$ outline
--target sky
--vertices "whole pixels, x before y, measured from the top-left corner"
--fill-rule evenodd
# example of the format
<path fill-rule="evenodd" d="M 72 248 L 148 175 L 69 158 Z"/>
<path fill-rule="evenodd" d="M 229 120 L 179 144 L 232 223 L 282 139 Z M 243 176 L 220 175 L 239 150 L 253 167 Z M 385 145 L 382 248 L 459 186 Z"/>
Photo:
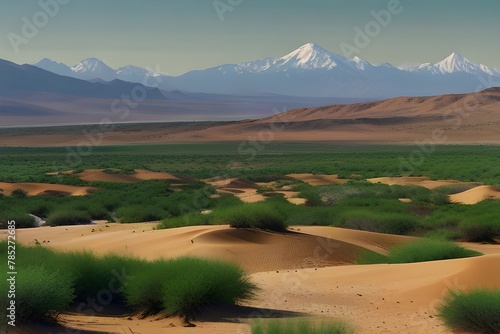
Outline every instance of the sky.
<path fill-rule="evenodd" d="M 389 63 L 394 65 L 437 62 L 456 52 L 475 62 L 500 68 L 500 19 L 500 0 L 268 0 L 2 0 L 0 6 L 0 57 L 17 63 L 34 63 L 45 57 L 71 65 L 90 57 L 97 57 L 114 68 L 131 64 L 160 71 L 172 75 L 179 75 L 191 70 L 207 68 L 223 64 L 282 56 L 309 42 L 315 43 L 333 52 L 351 57 L 358 56 L 374 64 Z"/>

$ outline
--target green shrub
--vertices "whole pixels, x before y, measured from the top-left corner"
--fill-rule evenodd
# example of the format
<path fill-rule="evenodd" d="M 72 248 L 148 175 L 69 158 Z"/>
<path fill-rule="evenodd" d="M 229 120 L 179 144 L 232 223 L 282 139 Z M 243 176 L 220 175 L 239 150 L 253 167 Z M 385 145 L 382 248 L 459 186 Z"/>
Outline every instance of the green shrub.
<path fill-rule="evenodd" d="M 328 226 L 334 224 L 334 218 L 336 214 L 336 210 L 331 207 L 311 207 L 304 210 L 302 210 L 289 215 L 289 218 L 287 219 L 287 223 L 289 226 L 294 225 L 319 226 Z"/>
<path fill-rule="evenodd" d="M 283 213 L 278 212 L 272 207 L 264 202 L 265 203 L 253 203 L 230 208 L 224 211 L 220 219 L 222 219 L 233 228 L 255 228 L 281 232 L 286 231 L 287 227 Z"/>
<path fill-rule="evenodd" d="M 28 196 L 26 191 L 22 189 L 16 189 L 11 192 L 11 196 L 15 198 L 27 198 Z"/>
<path fill-rule="evenodd" d="M 461 234 L 464 240 L 470 242 L 485 242 L 490 243 L 495 241 L 493 240 L 500 235 L 500 226 L 498 221 L 492 221 L 485 223 L 469 223 L 461 225 Z"/>
<path fill-rule="evenodd" d="M 271 320 L 260 320 L 253 323 L 251 331 L 252 334 L 353 334 L 355 331 L 352 326 L 342 321 L 327 321 L 315 323 L 311 321 L 299 319 L 281 319 L 279 320 L 273 319 Z"/>
<path fill-rule="evenodd" d="M 55 205 L 52 204 L 41 200 L 40 202 L 33 202 L 35 203 L 29 205 L 27 209 L 28 209 L 30 213 L 39 217 L 47 217 L 52 210 L 54 209 Z"/>
<path fill-rule="evenodd" d="M 29 266 L 18 270 L 18 274 L 16 280 L 16 316 L 19 321 L 36 321 L 56 314 L 67 309 L 74 298 L 74 294 L 73 283 L 70 275 L 60 270 L 49 269 L 42 266 Z"/>
<path fill-rule="evenodd" d="M 398 263 L 407 263 L 433 261 L 460 258 L 470 257 L 482 255 L 481 253 L 472 250 L 466 249 L 452 242 L 427 239 L 420 239 L 398 247 L 396 247 L 389 251 L 388 256 L 368 254 L 365 253 L 357 262 L 361 264 L 380 263 L 389 263 L 393 264 Z"/>
<path fill-rule="evenodd" d="M 90 296 L 97 296 L 99 291 L 109 289 L 110 282 L 115 282 L 114 287 L 120 289 L 123 282 L 116 282 L 116 273 L 122 273 L 122 271 L 131 276 L 130 272 L 137 271 L 136 269 L 142 262 L 136 259 L 110 255 L 102 257 L 98 257 L 92 253 L 88 252 L 72 252 L 68 253 L 56 253 L 50 258 L 51 265 L 67 268 L 70 273 L 75 284 L 75 293 L 78 300 L 84 300 Z M 122 296 L 119 294 L 114 296 L 113 302 L 119 302 Z"/>
<path fill-rule="evenodd" d="M 130 306 L 142 313 L 143 316 L 159 313 L 163 310 L 163 286 L 169 279 L 169 270 L 165 265 L 165 261 L 153 262 L 153 266 L 135 274 L 133 281 L 125 286 L 123 291 L 125 300 L 128 306 Z"/>
<path fill-rule="evenodd" d="M 166 211 L 158 207 L 153 206 L 135 205 L 124 207 L 117 210 L 116 214 L 120 218 L 120 222 L 125 223 L 145 222 L 161 220 L 162 219 L 169 215 Z"/>
<path fill-rule="evenodd" d="M 449 291 L 449 296 L 445 297 L 442 305 L 438 308 L 439 312 L 438 314 L 450 328 L 469 332 L 489 334 L 498 334 L 500 331 L 500 289 L 491 289 L 481 288 L 469 291 Z"/>
<path fill-rule="evenodd" d="M 208 304 L 217 303 L 225 303 L 234 304 L 251 297 L 256 289 L 255 285 L 250 282 L 246 274 L 237 265 L 225 262 L 190 258 L 182 258 L 174 260 L 160 260 L 152 262 L 118 256 L 97 257 L 91 253 L 61 253 L 42 247 L 27 247 L 17 244 L 18 277 L 17 300 L 23 303 L 18 309 L 24 320 L 36 319 L 65 309 L 73 299 L 77 303 L 87 303 L 89 298 L 98 298 L 103 291 L 111 293 L 112 299 L 105 298 L 109 303 L 127 305 L 146 314 L 163 311 L 167 314 L 189 317 Z M 0 242 L 0 255 L 5 255 L 7 251 L 7 242 Z M 5 294 L 7 288 L 5 280 L 0 283 L 0 292 Z M 5 307 L 5 299 L 1 298 L 0 307 Z M 56 272 L 50 270 L 46 268 L 57 268 Z"/>
<path fill-rule="evenodd" d="M 377 230 L 382 233 L 401 235 L 408 235 L 415 230 L 418 223 L 416 219 L 411 217 L 397 217 L 393 218 L 390 218 L 380 223 L 380 227 Z"/>
<path fill-rule="evenodd" d="M 213 260 L 204 260 L 193 258 L 181 258 L 170 262 L 168 267 L 167 276 L 168 278 L 163 288 L 163 306 L 168 315 L 179 315 L 188 317 L 199 311 L 207 305 L 215 303 L 234 304 L 246 299 L 252 297 L 256 287 L 248 280 L 244 272 L 236 265 Z"/>
<path fill-rule="evenodd" d="M 389 263 L 389 261 L 388 256 L 383 255 L 369 250 L 365 250 L 361 251 L 358 259 L 355 263 L 360 265 L 367 264 L 378 264 Z"/>
<path fill-rule="evenodd" d="M 0 228 L 4 228 L 3 229 L 7 228 L 8 222 L 8 221 L 12 221 L 12 220 L 16 222 L 16 228 L 28 228 L 37 227 L 37 225 L 34 217 L 30 216 L 29 214 L 19 213 L 3 213 L 0 217 Z"/>
<path fill-rule="evenodd" d="M 423 237 L 430 239 L 440 240 L 445 241 L 449 241 L 454 240 L 459 238 L 460 234 L 459 232 L 453 229 L 438 229 L 436 230 L 431 230 L 425 233 Z"/>
<path fill-rule="evenodd" d="M 60 212 L 55 212 L 50 215 L 47 219 L 46 224 L 52 226 L 80 225 L 85 224 L 89 224 L 91 220 L 91 216 L 88 213 L 80 211 L 58 211 Z"/>
<path fill-rule="evenodd" d="M 105 168 L 107 169 L 103 169 L 102 172 L 108 174 L 129 175 L 134 173 L 135 171 L 134 169 L 130 168 L 116 169 L 118 168 Z"/>

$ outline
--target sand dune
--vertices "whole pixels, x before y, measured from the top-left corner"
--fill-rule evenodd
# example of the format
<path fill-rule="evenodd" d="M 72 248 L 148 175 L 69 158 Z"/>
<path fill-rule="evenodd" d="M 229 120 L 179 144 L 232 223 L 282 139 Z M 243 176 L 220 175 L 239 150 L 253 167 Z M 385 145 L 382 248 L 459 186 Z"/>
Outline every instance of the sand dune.
<path fill-rule="evenodd" d="M 450 201 L 452 202 L 466 204 L 475 204 L 484 200 L 489 199 L 500 199 L 500 187 L 498 187 L 483 185 L 484 186 L 479 186 L 460 193 L 454 194 L 449 196 Z"/>
<path fill-rule="evenodd" d="M 263 289 L 258 298 L 248 304 L 252 306 L 262 306 L 273 309 L 301 311 L 314 316 L 327 316 L 344 318 L 355 324 L 359 333 L 451 333 L 437 317 L 436 307 L 447 293 L 448 289 L 468 289 L 485 286 L 500 288 L 500 253 L 476 258 L 410 264 L 331 267 L 319 269 L 305 269 L 292 273 L 270 272 L 253 274 L 253 279 Z"/>
<path fill-rule="evenodd" d="M 0 182 L 0 193 L 9 196 L 15 190 L 20 189 L 25 191 L 28 196 L 53 195 L 83 196 L 88 194 L 97 189 L 90 187 L 81 187 L 65 185 L 56 184 L 34 183 L 12 183 Z"/>
<path fill-rule="evenodd" d="M 285 175 L 299 180 L 300 180 L 314 186 L 333 184 L 345 184 L 350 180 L 343 179 L 339 179 L 337 175 L 327 175 L 315 174 L 303 173 L 301 174 L 291 174 Z"/>
<path fill-rule="evenodd" d="M 382 177 L 378 178 L 374 178 L 368 179 L 369 182 L 376 183 L 381 183 L 391 185 L 397 185 L 406 186 L 411 185 L 424 187 L 428 189 L 432 189 L 443 186 L 459 185 L 460 184 L 473 185 L 473 184 L 477 185 L 477 183 L 463 182 L 452 180 L 432 180 L 427 177 Z"/>
<path fill-rule="evenodd" d="M 253 203 L 263 201 L 267 198 L 256 191 L 261 187 L 255 183 L 245 180 L 237 178 L 224 178 L 216 177 L 214 178 L 201 180 L 217 188 L 218 192 L 233 195 L 239 198 L 244 202 L 249 203 Z"/>
<path fill-rule="evenodd" d="M 37 238 L 40 242 L 49 241 L 48 246 L 62 250 L 91 250 L 99 254 L 114 253 L 137 256 L 148 259 L 169 258 L 187 255 L 223 259 L 238 263 L 249 272 L 297 268 L 318 267 L 352 264 L 363 247 L 357 245 L 316 235 L 312 235 L 293 232 L 285 234 L 281 234 L 255 230 L 232 229 L 227 226 L 214 226 L 192 227 L 155 231 L 151 230 L 156 224 L 102 224 L 94 225 L 27 229 L 17 233 L 20 242 L 34 245 Z M 314 255 L 318 253 L 325 255 L 318 259 Z"/>
<path fill-rule="evenodd" d="M 124 316 L 93 316 L 91 321 L 82 314 L 63 314 L 60 318 L 63 324 L 70 328 L 119 333 L 148 333 L 163 330 L 173 333 L 250 333 L 249 326 L 245 324 L 251 314 L 272 317 L 287 311 L 305 314 L 314 317 L 331 317 L 348 319 L 357 327 L 359 333 L 450 333 L 436 315 L 435 308 L 449 289 L 468 289 L 481 286 L 500 287 L 500 245 L 462 244 L 481 251 L 488 255 L 473 258 L 411 264 L 385 265 L 350 265 L 360 250 L 368 249 L 385 254 L 389 248 L 410 241 L 414 238 L 328 227 L 295 226 L 293 231 L 301 233 L 280 234 L 251 230 L 237 230 L 222 226 L 187 227 L 168 230 L 152 230 L 156 223 L 137 224 L 100 224 L 91 226 L 45 227 L 30 229 L 18 229 L 18 242 L 34 244 L 34 239 L 51 241 L 42 245 L 64 250 L 92 250 L 100 254 L 112 252 L 152 259 L 191 255 L 235 261 L 251 273 L 251 279 L 262 289 L 255 299 L 244 304 L 250 308 L 244 314 L 202 318 L 193 322 L 197 327 L 185 329 L 178 319 L 139 318 Z M 51 331 L 36 330 L 32 333 L 48 333 Z M 2 231 L 0 237 L 5 239 L 6 231 Z"/>
<path fill-rule="evenodd" d="M 102 170 L 96 169 L 90 169 L 77 174 L 80 179 L 86 181 L 93 182 L 91 181 L 112 182 L 129 183 L 138 182 L 144 180 L 161 180 L 182 181 L 182 179 L 175 176 L 169 173 L 159 172 L 155 172 L 144 170 L 136 170 L 130 174 L 115 174 L 107 173 Z"/>
<path fill-rule="evenodd" d="M 386 234 L 339 228 L 324 226 L 294 226 L 293 229 L 307 234 L 319 236 L 337 240 L 351 244 L 382 254 L 387 254 L 389 249 L 414 240 L 413 237 Z"/>

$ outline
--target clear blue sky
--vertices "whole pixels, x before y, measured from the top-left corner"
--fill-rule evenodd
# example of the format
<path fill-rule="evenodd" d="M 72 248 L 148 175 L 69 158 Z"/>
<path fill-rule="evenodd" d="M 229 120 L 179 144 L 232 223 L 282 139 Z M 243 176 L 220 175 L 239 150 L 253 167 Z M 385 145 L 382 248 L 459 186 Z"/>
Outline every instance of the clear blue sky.
<path fill-rule="evenodd" d="M 365 24 L 373 20 L 370 11 L 386 10 L 389 0 L 216 0 L 220 3 L 241 3 L 224 13 L 222 22 L 211 0 L 72 0 L 60 7 L 60 11 L 26 44 L 19 45 L 19 52 L 15 54 L 8 37 L 9 32 L 22 36 L 23 16 L 33 21 L 33 15 L 41 10 L 38 0 L 2 0 L 0 6 L 0 57 L 19 63 L 33 63 L 46 57 L 72 65 L 85 58 L 98 57 L 114 68 L 129 64 L 160 69 L 164 73 L 177 75 L 193 69 L 201 69 L 226 63 L 245 61 L 271 56 L 281 56 L 308 42 L 313 42 L 342 55 L 341 43 L 354 44 L 355 26 L 364 30 Z M 357 55 L 373 63 L 389 62 L 395 65 L 407 63 L 437 62 L 455 51 L 474 61 L 500 68 L 500 0 L 400 0 L 403 11 L 392 16 L 390 24 L 382 29 Z M 55 0 L 40 0 L 47 3 Z"/>

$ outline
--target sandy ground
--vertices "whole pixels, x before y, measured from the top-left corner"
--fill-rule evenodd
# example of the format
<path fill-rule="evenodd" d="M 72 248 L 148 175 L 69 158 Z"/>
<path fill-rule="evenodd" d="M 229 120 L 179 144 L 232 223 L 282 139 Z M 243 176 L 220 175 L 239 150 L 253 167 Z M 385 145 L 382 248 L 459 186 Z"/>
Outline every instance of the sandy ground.
<path fill-rule="evenodd" d="M 428 189 L 432 189 L 443 186 L 447 186 L 463 184 L 470 185 L 477 185 L 477 183 L 470 183 L 462 182 L 454 180 L 432 180 L 427 177 L 382 177 L 369 179 L 367 181 L 374 183 L 381 183 L 391 185 L 397 185 L 406 186 L 411 185 L 424 187 Z"/>
<path fill-rule="evenodd" d="M 414 264 L 388 265 L 353 265 L 352 263 L 363 248 L 385 254 L 389 248 L 409 241 L 414 238 L 327 227 L 294 226 L 290 234 L 231 229 L 226 226 L 189 227 L 167 230 L 152 230 L 156 223 L 124 224 L 100 224 L 91 226 L 45 227 L 18 230 L 18 242 L 32 245 L 36 237 L 43 245 L 62 250 L 92 250 L 101 255 L 110 252 L 152 259 L 191 255 L 229 260 L 241 264 L 251 275 L 251 279 L 262 289 L 254 300 L 245 303 L 243 308 L 221 309 L 215 307 L 192 322 L 196 327 L 185 328 L 179 319 L 139 319 L 135 316 L 109 314 L 96 316 L 68 313 L 61 315 L 62 324 L 68 328 L 109 333 L 241 333 L 249 333 L 249 327 L 246 323 L 256 317 L 299 316 L 344 318 L 353 323 L 360 333 L 450 333 L 436 316 L 435 308 L 448 288 L 466 289 L 481 286 L 500 287 L 500 245 L 462 244 L 483 252 L 485 256 L 474 258 Z M 55 328 L 45 329 L 38 327 L 22 333 L 51 333 Z M 6 234 L 4 230 L 0 235 L 3 239 Z"/>
<path fill-rule="evenodd" d="M 498 187 L 483 185 L 484 186 L 479 186 L 457 194 L 450 195 L 449 198 L 451 202 L 466 204 L 475 204 L 484 200 L 489 199 L 500 199 L 500 187 Z"/>
<path fill-rule="evenodd" d="M 218 193 L 222 193 L 234 195 L 246 203 L 253 203 L 263 201 L 267 198 L 263 195 L 258 193 L 259 185 L 249 181 L 236 178 L 214 178 L 201 180 L 217 188 Z"/>
<path fill-rule="evenodd" d="M 181 179 L 169 173 L 159 172 L 155 172 L 144 170 L 136 170 L 130 174 L 112 174 L 103 172 L 103 170 L 93 169 L 89 170 L 86 170 L 76 175 L 80 178 L 85 181 L 93 181 L 114 182 L 129 183 L 138 182 L 144 180 L 161 180 L 182 181 Z"/>
<path fill-rule="evenodd" d="M 412 200 L 409 198 L 399 198 L 398 200 L 403 203 L 412 203 Z"/>
<path fill-rule="evenodd" d="M 306 203 L 306 199 L 298 197 L 299 192 L 288 190 L 279 190 L 275 188 L 276 182 L 257 183 L 235 178 L 223 179 L 213 178 L 203 180 L 203 181 L 216 187 L 219 193 L 224 193 L 233 195 L 239 198 L 246 203 L 252 203 L 264 201 L 267 197 L 265 195 L 258 193 L 258 189 L 263 187 L 272 188 L 272 193 L 278 193 L 283 195 L 286 200 L 293 204 L 302 205 Z"/>
<path fill-rule="evenodd" d="M 298 197 L 300 193 L 301 192 L 294 191 L 278 190 L 273 192 L 283 194 L 285 199 L 289 202 L 296 205 L 304 205 L 307 201 L 307 199 Z"/>
<path fill-rule="evenodd" d="M 339 179 L 337 175 L 327 175 L 315 174 L 303 173 L 301 174 L 289 174 L 285 176 L 294 178 L 307 183 L 313 186 L 316 186 L 332 184 L 345 184 L 350 180 L 344 179 Z"/>
<path fill-rule="evenodd" d="M 214 226 L 192 227 L 154 231 L 155 223 L 125 224 L 102 224 L 62 227 L 44 227 L 20 231 L 17 237 L 20 243 L 35 245 L 35 238 L 41 243 L 59 250 L 91 250 L 98 254 L 115 253 L 128 256 L 136 256 L 151 260 L 162 258 L 171 258 L 190 255 L 200 257 L 222 259 L 238 263 L 249 273 L 272 270 L 352 264 L 363 247 L 358 245 L 321 236 L 298 233 L 280 234 L 261 231 L 232 229 L 227 226 Z M 315 253 L 326 247 L 335 247 L 335 251 L 320 259 L 315 259 Z"/>
<path fill-rule="evenodd" d="M 29 196 L 61 194 L 75 196 L 82 196 L 86 195 L 95 190 L 95 188 L 89 187 L 83 187 L 64 185 L 56 184 L 34 183 L 12 183 L 0 182 L 0 189 L 3 194 L 9 196 L 15 190 L 20 189 L 24 190 L 27 194 Z"/>

